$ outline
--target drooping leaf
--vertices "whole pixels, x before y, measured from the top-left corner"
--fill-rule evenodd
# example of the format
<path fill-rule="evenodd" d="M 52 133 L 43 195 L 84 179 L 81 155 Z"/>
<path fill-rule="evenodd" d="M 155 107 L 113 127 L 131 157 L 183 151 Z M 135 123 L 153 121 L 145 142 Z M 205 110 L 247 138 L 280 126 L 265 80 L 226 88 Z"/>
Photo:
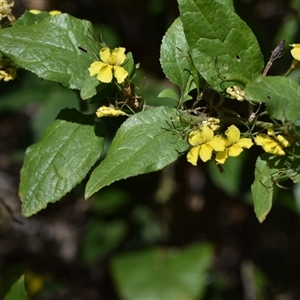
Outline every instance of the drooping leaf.
<path fill-rule="evenodd" d="M 255 178 L 254 182 L 251 187 L 252 194 L 254 206 L 254 210 L 259 222 L 263 222 L 270 211 L 272 206 L 273 188 L 273 184 L 272 180 L 271 171 L 265 158 L 267 156 L 263 156 L 263 158 L 259 157 L 257 159 L 255 167 Z"/>
<path fill-rule="evenodd" d="M 115 181 L 138 175 L 160 170 L 167 165 L 175 161 L 188 147 L 187 142 L 183 140 L 179 132 L 174 131 L 169 124 L 173 119 L 174 123 L 179 112 L 173 108 L 165 107 L 161 106 L 153 109 L 141 112 L 132 116 L 124 122 L 118 131 L 110 147 L 106 157 L 92 173 L 86 187 L 85 197 L 87 198 L 105 186 L 109 185 Z"/>
<path fill-rule="evenodd" d="M 160 53 L 161 51 L 160 62 L 163 70 L 167 78 L 174 83 L 179 86 L 183 99 L 189 92 L 189 91 L 195 88 L 195 83 L 192 83 L 193 78 L 192 75 L 192 67 L 189 56 L 189 50 L 186 39 L 184 34 L 181 19 L 177 18 L 170 27 L 163 38 Z"/>
<path fill-rule="evenodd" d="M 189 300 L 203 299 L 203 294 L 207 285 L 207 272 L 212 263 L 213 253 L 211 246 L 207 244 L 197 244 L 185 249 L 175 249 L 175 253 L 172 249 L 157 248 L 123 254 L 115 257 L 112 261 L 112 275 L 121 296 L 125 300 L 156 299 L 191 299 Z"/>
<path fill-rule="evenodd" d="M 273 118 L 282 121 L 294 121 L 300 117 L 300 87 L 299 83 L 292 79 L 286 77 L 280 76 L 266 76 L 261 78 L 258 82 L 253 82 L 247 85 L 244 91 L 245 93 L 245 98 L 249 101 L 257 101 L 266 103 L 267 109 L 268 114 Z"/>
<path fill-rule="evenodd" d="M 74 187 L 83 180 L 90 169 L 100 157 L 104 143 L 104 133 L 100 122 L 95 126 L 94 115 L 84 115 L 73 109 L 65 109 L 58 115 L 56 120 L 47 128 L 41 141 L 29 147 L 26 152 L 23 166 L 21 172 L 21 179 L 19 193 L 22 202 L 22 214 L 27 217 L 31 216 L 47 206 L 48 203 L 52 203 L 59 200 Z"/>
<path fill-rule="evenodd" d="M 19 66 L 34 73 L 38 76 L 42 78 L 58 82 L 70 89 L 81 89 L 84 83 L 86 84 L 86 77 L 90 64 L 94 61 L 99 60 L 100 43 L 92 36 L 93 29 L 91 23 L 85 20 L 81 20 L 66 14 L 63 14 L 47 17 L 38 23 L 25 26 L 15 26 L 10 28 L 6 28 L 0 31 L 0 51 L 13 60 Z"/>
<path fill-rule="evenodd" d="M 4 298 L 4 300 L 28 300 L 27 292 L 26 292 L 24 284 L 24 276 L 21 276 L 11 287 L 10 289 Z"/>
<path fill-rule="evenodd" d="M 185 34 L 193 61 L 197 69 L 207 82 L 215 89 L 219 91 L 224 91 L 227 87 L 232 85 L 237 82 L 243 85 L 256 79 L 263 69 L 263 57 L 256 38 L 251 30 L 243 20 L 234 12 L 230 6 L 221 4 L 218 0 L 179 0 L 180 17 L 182 21 Z"/>

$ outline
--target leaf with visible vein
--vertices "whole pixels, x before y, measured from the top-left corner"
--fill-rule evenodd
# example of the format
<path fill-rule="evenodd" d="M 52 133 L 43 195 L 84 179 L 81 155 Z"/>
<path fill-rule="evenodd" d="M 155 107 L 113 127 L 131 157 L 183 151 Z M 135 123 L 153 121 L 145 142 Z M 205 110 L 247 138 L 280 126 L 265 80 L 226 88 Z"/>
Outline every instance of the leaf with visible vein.
<path fill-rule="evenodd" d="M 173 131 L 167 122 L 175 120 L 178 115 L 177 109 L 166 107 L 158 107 L 135 114 L 125 121 L 119 129 L 110 147 L 106 157 L 92 173 L 86 187 L 85 198 L 89 197 L 105 186 L 109 185 L 115 181 L 138 175 L 160 170 L 174 161 L 188 149 L 188 143 L 182 139 L 180 132 Z"/>
<path fill-rule="evenodd" d="M 100 157 L 104 143 L 104 131 L 99 122 L 95 128 L 94 115 L 84 115 L 74 109 L 65 109 L 59 114 L 57 118 L 47 129 L 41 141 L 28 148 L 25 155 L 25 160 L 21 172 L 21 180 L 19 190 L 19 194 L 22 201 L 22 214 L 27 217 L 32 215 L 45 208 L 48 203 L 52 203 L 58 201 L 67 193 L 85 178 L 90 169 Z"/>

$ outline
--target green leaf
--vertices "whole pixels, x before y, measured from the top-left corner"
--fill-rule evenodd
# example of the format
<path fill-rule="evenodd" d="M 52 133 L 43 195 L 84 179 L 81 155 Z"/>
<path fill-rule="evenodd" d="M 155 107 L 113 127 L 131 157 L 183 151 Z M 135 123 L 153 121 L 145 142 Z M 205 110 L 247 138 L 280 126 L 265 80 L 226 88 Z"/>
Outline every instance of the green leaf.
<path fill-rule="evenodd" d="M 97 76 L 91 76 L 88 74 L 86 74 L 86 77 L 83 83 L 81 90 L 80 95 L 83 100 L 91 98 L 98 93 L 96 88 L 100 85 L 99 79 L 98 81 Z M 102 85 L 104 86 L 103 83 Z"/>
<path fill-rule="evenodd" d="M 24 276 L 22 275 L 11 287 L 9 291 L 4 298 L 4 300 L 28 300 L 27 293 L 25 289 L 24 282 Z"/>
<path fill-rule="evenodd" d="M 234 11 L 234 7 L 233 0 L 217 0 L 218 2 L 224 5 L 226 5 L 227 8 L 232 10 L 233 11 Z"/>
<path fill-rule="evenodd" d="M 34 14 L 29 12 L 30 11 L 25 11 L 25 13 L 19 18 L 16 21 L 13 25 L 13 27 L 22 27 L 30 25 L 33 25 L 38 23 L 45 19 L 45 18 L 52 17 L 49 13 L 49 12 L 44 11 L 38 14 Z"/>
<path fill-rule="evenodd" d="M 119 245 L 124 238 L 128 231 L 128 227 L 125 221 L 118 220 L 107 222 L 93 218 L 87 226 L 83 236 L 82 243 L 82 257 L 85 263 L 89 265 L 92 264 L 101 259 L 108 254 Z"/>
<path fill-rule="evenodd" d="M 92 35 L 93 29 L 91 23 L 85 20 L 81 20 L 73 17 L 67 14 L 62 14 L 44 18 L 41 22 L 27 26 L 18 26 L 4 29 L 0 31 L 0 51 L 13 60 L 19 66 L 34 73 L 38 76 L 42 78 L 58 82 L 64 86 L 71 89 L 81 89 L 84 85 L 90 64 L 94 61 L 99 60 L 100 43 L 95 40 Z"/>
<path fill-rule="evenodd" d="M 264 63 L 262 54 L 256 38 L 251 30 L 244 21 L 241 20 L 237 14 L 233 12 L 230 6 L 222 4 L 216 0 L 178 0 L 179 4 L 180 14 L 184 30 L 192 58 L 196 68 L 204 78 L 212 87 L 218 91 L 224 91 L 227 87 L 232 85 L 237 82 L 243 85 L 256 79 L 262 71 Z"/>
<path fill-rule="evenodd" d="M 254 204 L 254 210 L 259 221 L 262 223 L 265 219 L 267 215 L 270 211 L 272 206 L 273 188 L 273 184 L 272 180 L 271 171 L 265 158 L 264 154 L 262 157 L 258 157 L 256 162 L 255 169 L 255 178 L 254 182 L 251 187 L 253 200 Z"/>
<path fill-rule="evenodd" d="M 179 86 L 183 98 L 193 89 L 195 88 L 195 84 L 191 84 L 192 76 L 191 64 L 189 60 L 189 50 L 186 39 L 184 34 L 181 20 L 178 17 L 173 23 L 166 33 L 162 41 L 160 62 L 163 70 L 167 78 L 174 83 Z"/>
<path fill-rule="evenodd" d="M 25 155 L 25 160 L 21 172 L 21 179 L 19 191 L 20 197 L 22 201 L 22 214 L 27 217 L 31 216 L 47 206 L 48 203 L 52 203 L 59 200 L 74 187 L 83 180 L 90 169 L 100 157 L 104 144 L 104 133 L 100 122 L 95 126 L 94 115 L 84 115 L 73 109 L 65 109 L 58 115 L 56 120 L 47 128 L 43 137 L 40 142 L 28 148 Z"/>
<path fill-rule="evenodd" d="M 114 257 L 111 265 L 112 275 L 115 281 L 122 299 L 126 300 L 155 299 L 191 299 L 189 300 L 203 299 L 203 295 L 207 285 L 207 272 L 212 263 L 213 253 L 211 246 L 204 243 L 194 245 L 182 250 L 176 249 L 156 248 L 128 253 Z"/>
<path fill-rule="evenodd" d="M 122 65 L 123 68 L 127 71 L 129 75 L 128 76 L 130 79 L 134 77 L 136 69 L 135 62 L 134 64 L 133 56 L 131 52 L 128 52 L 126 55 L 126 59 Z"/>
<path fill-rule="evenodd" d="M 166 89 L 162 91 L 161 91 L 158 96 L 160 98 L 164 98 L 164 97 L 168 98 L 172 98 L 176 100 L 179 100 L 178 97 L 177 93 L 174 90 L 170 89 Z"/>
<path fill-rule="evenodd" d="M 115 181 L 142 174 L 160 170 L 177 159 L 188 147 L 187 142 L 183 140 L 179 132 L 175 132 L 167 122 L 175 121 L 179 113 L 176 109 L 162 106 L 141 112 L 132 116 L 125 121 L 119 129 L 111 145 L 105 158 L 93 172 L 87 184 L 85 195 L 87 198 L 105 186 L 109 185 Z"/>
<path fill-rule="evenodd" d="M 273 118 L 282 121 L 293 121 L 299 118 L 300 114 L 300 87 L 299 83 L 292 79 L 286 77 L 280 76 L 267 76 L 262 78 L 257 82 L 253 82 L 247 85 L 244 91 L 245 93 L 245 98 L 249 101 L 258 101 L 266 103 L 267 109 L 268 114 Z"/>

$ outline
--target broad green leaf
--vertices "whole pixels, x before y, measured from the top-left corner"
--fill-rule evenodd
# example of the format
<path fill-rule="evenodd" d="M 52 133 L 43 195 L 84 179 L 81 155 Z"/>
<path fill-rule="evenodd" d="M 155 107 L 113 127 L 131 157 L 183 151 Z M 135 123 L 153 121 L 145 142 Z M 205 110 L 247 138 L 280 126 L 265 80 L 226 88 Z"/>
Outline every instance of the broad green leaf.
<path fill-rule="evenodd" d="M 177 132 L 167 123 L 173 121 L 174 125 L 178 112 L 176 109 L 162 106 L 141 112 L 132 116 L 124 122 L 118 131 L 110 147 L 106 157 L 92 173 L 86 187 L 85 197 L 87 198 L 105 186 L 109 185 L 115 181 L 142 174 L 160 170 L 177 159 L 188 147 L 187 142 L 183 140 L 179 132 Z"/>
<path fill-rule="evenodd" d="M 4 298 L 4 300 L 28 300 L 27 293 L 25 289 L 24 282 L 24 276 L 21 276 L 11 287 L 9 291 Z"/>
<path fill-rule="evenodd" d="M 190 300 L 203 299 L 203 295 L 207 285 L 208 270 L 212 263 L 213 255 L 213 251 L 210 245 L 206 244 L 197 244 L 184 249 L 177 249 L 155 248 L 122 254 L 113 258 L 111 265 L 112 275 L 122 299 L 126 300 L 157 299 L 188 299 Z"/>
<path fill-rule="evenodd" d="M 215 89 L 219 91 L 224 91 L 227 87 L 232 85 L 237 82 L 243 85 L 256 79 L 262 71 L 264 63 L 262 54 L 256 38 L 251 30 L 228 5 L 224 5 L 216 0 L 178 0 L 179 3 L 180 15 L 192 58 L 197 69 L 207 82 Z"/>
<path fill-rule="evenodd" d="M 266 103 L 268 114 L 273 118 L 282 121 L 294 121 L 300 117 L 300 87 L 299 83 L 292 79 L 286 77 L 280 76 L 267 76 L 262 78 L 257 82 L 253 82 L 247 85 L 244 91 L 245 93 L 245 98 L 249 101 L 257 101 Z"/>
<path fill-rule="evenodd" d="M 38 76 L 42 78 L 58 82 L 70 89 L 81 89 L 86 80 L 86 76 L 90 65 L 93 61 L 99 60 L 100 43 L 95 40 L 92 35 L 93 29 L 91 23 L 85 20 L 81 20 L 73 17 L 67 14 L 62 14 L 45 18 L 39 23 L 26 26 L 21 26 L 6 28 L 0 31 L 0 51 L 13 60 L 19 66 L 34 73 Z"/>
<path fill-rule="evenodd" d="M 93 96 L 97 94 L 97 89 L 96 89 L 99 85 L 100 83 L 96 76 L 92 76 L 92 77 L 88 74 L 87 73 L 81 89 L 80 95 L 83 100 L 86 99 L 92 98 Z M 103 84 L 102 84 L 101 87 L 103 86 L 103 89 L 105 85 Z"/>
<path fill-rule="evenodd" d="M 166 89 L 162 91 L 161 91 L 159 95 L 157 96 L 160 98 L 166 97 L 168 98 L 172 98 L 176 100 L 179 100 L 178 97 L 177 93 L 174 90 L 170 89 Z"/>
<path fill-rule="evenodd" d="M 189 56 L 189 50 L 186 39 L 184 34 L 181 20 L 178 17 L 173 23 L 166 33 L 162 41 L 160 62 L 163 70 L 167 78 L 174 83 L 179 86 L 183 99 L 189 92 L 189 91 L 195 88 L 195 84 L 191 82 L 193 78 L 192 75 L 192 68 Z"/>
<path fill-rule="evenodd" d="M 65 109 L 59 114 L 54 122 L 47 128 L 41 141 L 33 145 L 27 149 L 23 166 L 21 172 L 21 178 L 19 192 L 20 197 L 22 201 L 22 214 L 27 217 L 31 216 L 47 206 L 48 203 L 52 203 L 59 200 L 74 187 L 83 180 L 90 169 L 100 157 L 104 143 L 104 133 L 100 122 L 95 127 L 94 115 L 84 115 L 73 109 Z"/>
<path fill-rule="evenodd" d="M 258 157 L 256 162 L 255 169 L 255 178 L 254 182 L 251 187 L 252 194 L 254 206 L 254 210 L 259 222 L 263 222 L 270 211 L 272 206 L 273 188 L 273 184 L 272 180 L 271 171 L 268 165 L 267 160 L 260 157 Z"/>

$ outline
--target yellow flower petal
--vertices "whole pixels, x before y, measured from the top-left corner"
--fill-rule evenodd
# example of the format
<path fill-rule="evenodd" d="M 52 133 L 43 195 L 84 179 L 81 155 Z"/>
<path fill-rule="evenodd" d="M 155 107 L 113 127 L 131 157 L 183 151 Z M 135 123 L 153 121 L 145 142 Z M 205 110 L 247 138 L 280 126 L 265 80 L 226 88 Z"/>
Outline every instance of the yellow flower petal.
<path fill-rule="evenodd" d="M 265 152 L 270 153 L 276 155 L 285 155 L 285 153 L 282 148 L 278 141 L 275 140 L 269 136 L 265 134 L 260 134 L 255 137 L 255 143 L 263 148 Z"/>
<path fill-rule="evenodd" d="M 284 137 L 281 135 L 277 135 L 276 139 L 278 140 L 283 147 L 288 147 L 290 146 L 290 142 Z"/>
<path fill-rule="evenodd" d="M 99 55 L 102 61 L 107 64 L 110 64 L 109 58 L 110 60 L 111 53 L 110 49 L 107 47 L 103 47 L 105 48 L 101 48 L 100 51 Z"/>
<path fill-rule="evenodd" d="M 127 115 L 122 111 L 113 107 L 101 106 L 101 107 L 97 109 L 96 114 L 98 118 L 105 117 L 114 117 Z"/>
<path fill-rule="evenodd" d="M 293 47 L 293 49 L 291 49 L 291 53 L 294 58 L 299 61 L 300 61 L 300 44 L 291 44 L 289 45 Z"/>
<path fill-rule="evenodd" d="M 192 149 L 188 152 L 187 157 L 187 161 L 191 163 L 192 165 L 196 166 L 197 164 L 199 153 L 200 146 L 198 146 L 191 148 Z"/>
<path fill-rule="evenodd" d="M 228 155 L 232 157 L 237 157 L 235 156 L 241 155 L 239 154 L 243 151 L 242 147 L 241 147 L 237 144 L 235 144 L 231 146 L 228 150 Z"/>
<path fill-rule="evenodd" d="M 125 78 L 128 76 L 128 72 L 122 67 L 118 66 L 114 66 L 113 68 L 114 72 L 114 76 L 117 80 L 117 81 L 119 84 L 123 82 L 124 82 Z"/>
<path fill-rule="evenodd" d="M 120 48 L 115 48 L 112 53 L 112 56 L 114 56 L 116 60 L 116 65 L 120 65 L 124 62 L 126 58 L 125 51 L 126 49 L 122 47 L 118 47 Z"/>
<path fill-rule="evenodd" d="M 206 143 L 209 144 L 213 150 L 218 151 L 224 151 L 225 147 L 225 141 L 221 136 L 217 135 L 215 136 L 211 139 L 211 140 Z"/>
<path fill-rule="evenodd" d="M 41 12 L 41 11 L 36 9 L 33 9 L 29 10 L 30 13 L 35 14 L 40 14 Z"/>
<path fill-rule="evenodd" d="M 97 79 L 102 82 L 106 83 L 110 83 L 111 82 L 113 77 L 113 73 L 112 71 L 113 67 L 112 66 L 107 64 L 103 64 L 103 65 L 98 74 Z"/>
<path fill-rule="evenodd" d="M 201 145 L 199 151 L 199 155 L 202 161 L 205 162 L 211 159 L 212 155 L 213 148 L 210 145 L 206 143 L 206 144 Z"/>
<path fill-rule="evenodd" d="M 252 140 L 249 138 L 244 138 L 240 139 L 237 143 L 240 147 L 249 149 L 253 144 Z"/>
<path fill-rule="evenodd" d="M 205 143 L 213 138 L 214 134 L 213 130 L 211 129 L 206 125 L 205 126 L 201 126 L 201 128 L 193 131 L 189 134 L 189 143 L 193 146 L 197 146 Z"/>
<path fill-rule="evenodd" d="M 223 151 L 217 152 L 216 157 L 215 159 L 217 163 L 222 164 L 226 163 L 225 162 L 228 157 L 228 149 L 226 149 Z"/>
<path fill-rule="evenodd" d="M 62 12 L 57 10 L 53 10 L 48 13 L 53 16 L 56 15 L 62 14 Z"/>
<path fill-rule="evenodd" d="M 233 145 L 233 144 L 237 143 L 240 138 L 240 132 L 238 128 L 234 125 L 232 125 L 226 130 L 225 134 L 227 137 L 226 143 L 226 147 Z"/>
<path fill-rule="evenodd" d="M 90 76 L 93 76 L 99 73 L 99 72 L 103 66 L 107 65 L 102 62 L 98 61 L 95 62 L 93 62 L 90 66 L 88 70 L 89 70 Z"/>

